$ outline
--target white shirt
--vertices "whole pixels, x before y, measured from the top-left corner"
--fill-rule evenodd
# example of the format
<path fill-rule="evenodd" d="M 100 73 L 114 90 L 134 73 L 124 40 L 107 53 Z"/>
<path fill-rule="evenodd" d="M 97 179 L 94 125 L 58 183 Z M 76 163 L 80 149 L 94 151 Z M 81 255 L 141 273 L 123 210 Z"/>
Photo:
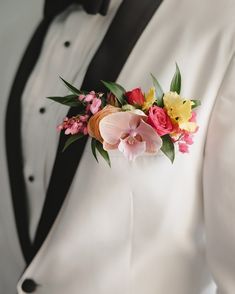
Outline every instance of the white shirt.
<path fill-rule="evenodd" d="M 24 167 L 24 174 L 26 183 L 29 207 L 30 236 L 32 240 L 40 217 L 57 149 L 59 134 L 56 130 L 56 126 L 61 122 L 68 111 L 68 107 L 59 105 L 45 98 L 49 96 L 62 96 L 69 93 L 59 77 L 60 76 L 72 83 L 75 83 L 78 88 L 80 87 L 90 62 L 101 42 L 122 0 L 111 1 L 111 3 L 108 13 L 105 17 L 99 14 L 95 15 L 89 15 L 79 6 L 72 6 L 54 20 L 49 30 L 45 39 L 40 57 L 27 83 L 23 94 L 22 103 L 22 136 Z"/>

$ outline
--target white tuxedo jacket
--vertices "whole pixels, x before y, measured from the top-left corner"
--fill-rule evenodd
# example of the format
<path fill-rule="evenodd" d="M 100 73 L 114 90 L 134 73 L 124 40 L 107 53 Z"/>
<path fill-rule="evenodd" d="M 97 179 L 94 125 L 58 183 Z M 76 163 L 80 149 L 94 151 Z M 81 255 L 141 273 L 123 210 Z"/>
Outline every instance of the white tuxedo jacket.
<path fill-rule="evenodd" d="M 33 30 L 27 23 L 36 24 L 39 18 L 37 14 L 17 20 L 17 27 L 26 28 L 16 47 L 15 38 L 18 34 L 17 28 L 5 36 L 5 28 L 1 28 L 0 34 L 1 42 L 0 62 L 1 74 L 0 84 L 1 104 L 1 133 L 0 164 L 1 170 L 0 185 L 1 189 L 0 206 L 0 294 L 13 294 L 18 281 L 18 293 L 23 293 L 21 286 L 25 279 L 33 279 L 39 285 L 34 293 L 45 294 L 173 294 L 235 294 L 235 232 L 234 228 L 235 216 L 235 108 L 235 60 L 234 56 L 235 44 L 235 23 L 234 18 L 235 2 L 231 0 L 210 0 L 202 1 L 180 0 L 165 0 L 154 15 L 135 46 L 119 76 L 118 82 L 129 89 L 141 85 L 144 89 L 150 86 L 149 72 L 154 72 L 161 82 L 164 89 L 168 89 L 176 60 L 180 66 L 183 79 L 182 94 L 187 97 L 201 100 L 202 106 L 197 110 L 199 129 L 189 154 L 177 154 L 173 166 L 162 153 L 154 157 L 144 155 L 131 164 L 117 150 L 110 153 L 112 164 L 111 170 L 101 159 L 98 165 L 92 156 L 89 144 L 87 145 L 64 203 L 49 234 L 35 257 L 23 272 L 25 266 L 17 235 L 11 199 L 4 141 L 4 121 L 9 89 L 18 63 Z"/>

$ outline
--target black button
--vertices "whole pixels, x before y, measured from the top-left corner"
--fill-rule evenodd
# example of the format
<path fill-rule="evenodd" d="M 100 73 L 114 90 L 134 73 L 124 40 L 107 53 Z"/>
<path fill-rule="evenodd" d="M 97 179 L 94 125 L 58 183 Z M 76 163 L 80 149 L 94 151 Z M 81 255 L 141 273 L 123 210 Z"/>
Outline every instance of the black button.
<path fill-rule="evenodd" d="M 34 176 L 32 175 L 31 174 L 28 178 L 29 181 L 32 182 L 35 180 Z"/>
<path fill-rule="evenodd" d="M 71 44 L 71 42 L 69 41 L 65 41 L 64 44 L 65 47 L 69 47 Z"/>
<path fill-rule="evenodd" d="M 23 291 L 27 293 L 32 293 L 36 290 L 37 286 L 37 285 L 34 280 L 30 279 L 26 279 L 22 284 L 22 286 L 21 286 Z"/>
<path fill-rule="evenodd" d="M 40 113 L 43 114 L 45 113 L 46 109 L 43 107 L 42 106 L 39 110 Z"/>

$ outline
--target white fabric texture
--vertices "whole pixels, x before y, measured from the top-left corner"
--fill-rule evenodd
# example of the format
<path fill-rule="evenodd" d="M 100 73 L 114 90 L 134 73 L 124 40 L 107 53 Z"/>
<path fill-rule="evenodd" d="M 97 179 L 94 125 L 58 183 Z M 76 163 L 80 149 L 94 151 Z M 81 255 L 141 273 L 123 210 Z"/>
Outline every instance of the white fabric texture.
<path fill-rule="evenodd" d="M 111 294 L 216 294 L 235 294 L 235 232 L 233 227 L 235 211 L 235 164 L 234 160 L 235 140 L 234 107 L 235 91 L 234 84 L 235 70 L 234 49 L 235 31 L 234 14 L 235 4 L 233 0 L 207 0 L 202 2 L 190 0 L 165 0 L 148 25 L 128 59 L 117 81 L 128 89 L 140 86 L 146 91 L 151 84 L 150 72 L 154 72 L 167 92 L 176 61 L 180 65 L 183 80 L 182 95 L 203 101 L 197 112 L 200 127 L 189 155 L 177 152 L 175 162 L 172 166 L 168 159 L 160 153 L 156 156 L 142 156 L 133 163 L 127 162 L 118 151 L 111 151 L 112 169 L 101 158 L 98 165 L 94 159 L 88 143 L 64 204 L 48 237 L 32 262 L 20 278 L 24 265 L 16 234 L 6 171 L 5 148 L 0 149 L 1 171 L 0 184 L 2 192 L 0 207 L 0 254 L 4 262 L 0 264 L 0 293 L 12 294 L 19 276 L 18 293 L 22 294 L 21 285 L 26 278 L 32 278 L 39 284 L 36 293 L 43 294 Z M 26 179 L 33 173 L 36 181 L 27 184 L 31 214 L 30 231 L 33 238 L 50 176 L 58 140 L 55 128 L 66 113 L 67 109 L 46 100 L 46 96 L 68 93 L 57 76 L 61 75 L 66 79 L 80 86 L 90 60 L 98 47 L 120 2 L 113 1 L 111 9 L 107 17 L 87 15 L 74 6 L 56 18 L 49 31 L 45 40 L 42 53 L 24 91 L 22 102 L 24 108 L 22 130 Z M 2 88 L 1 109 L 1 146 L 4 146 L 3 112 L 14 71 L 3 77 L 7 82 L 0 81 Z M 7 54 L 0 54 L 0 63 L 6 67 L 5 61 Z M 71 41 L 70 48 L 63 47 L 64 41 Z M 39 114 L 40 107 L 45 107 L 45 114 Z M 28 29 L 28 36 L 33 32 Z M 9 58 L 14 51 L 9 51 Z"/>

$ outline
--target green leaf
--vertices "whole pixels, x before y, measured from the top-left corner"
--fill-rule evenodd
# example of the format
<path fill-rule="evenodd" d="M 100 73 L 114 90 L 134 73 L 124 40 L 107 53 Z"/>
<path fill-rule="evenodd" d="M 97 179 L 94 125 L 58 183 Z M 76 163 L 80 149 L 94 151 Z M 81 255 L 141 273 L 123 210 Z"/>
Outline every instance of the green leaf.
<path fill-rule="evenodd" d="M 199 100 L 190 100 L 195 104 L 192 105 L 192 109 L 193 109 L 201 105 L 201 101 Z"/>
<path fill-rule="evenodd" d="M 126 104 L 122 106 L 122 110 L 125 111 L 133 111 L 137 109 L 132 105 L 128 104 L 127 104 Z"/>
<path fill-rule="evenodd" d="M 62 152 L 64 152 L 70 145 L 84 136 L 83 134 L 78 134 L 70 136 L 68 140 L 66 142 Z"/>
<path fill-rule="evenodd" d="M 158 81 L 152 73 L 151 75 L 153 82 L 153 84 L 155 88 L 157 101 L 157 105 L 160 107 L 163 107 L 164 106 L 163 101 L 164 92 L 163 91 L 161 86 Z"/>
<path fill-rule="evenodd" d="M 91 145 L 92 153 L 98 163 L 98 160 L 96 152 L 96 144 L 97 140 L 94 138 L 92 138 L 91 143 Z"/>
<path fill-rule="evenodd" d="M 71 95 L 70 95 L 62 97 L 47 97 L 47 99 L 49 99 L 61 104 L 71 107 L 83 107 L 83 105 L 77 98 L 78 96 L 73 94 Z"/>
<path fill-rule="evenodd" d="M 61 77 L 60 78 L 64 83 L 69 90 L 75 95 L 79 95 L 84 93 L 83 92 L 79 90 L 75 87 L 69 83 Z"/>
<path fill-rule="evenodd" d="M 107 100 L 105 96 L 106 95 L 102 95 L 100 98 L 102 103 L 101 106 L 101 108 L 104 108 L 107 104 Z"/>
<path fill-rule="evenodd" d="M 180 94 L 181 88 L 181 74 L 178 66 L 176 62 L 176 69 L 175 73 L 171 82 L 170 91 L 174 92 L 178 92 L 176 93 Z"/>
<path fill-rule="evenodd" d="M 111 163 L 108 152 L 103 149 L 103 145 L 98 141 L 96 139 L 96 148 L 100 154 L 108 164 L 111 168 Z"/>
<path fill-rule="evenodd" d="M 175 147 L 173 142 L 172 141 L 172 140 L 169 135 L 164 135 L 166 136 L 161 137 L 163 142 L 163 144 L 161 148 L 161 150 L 171 161 L 173 164 L 175 157 Z"/>
<path fill-rule="evenodd" d="M 117 99 L 121 105 L 127 104 L 126 103 L 126 102 L 124 98 L 124 95 L 126 91 L 125 90 L 122 86 L 116 83 L 103 81 L 102 82 L 109 91 L 114 94 Z"/>

